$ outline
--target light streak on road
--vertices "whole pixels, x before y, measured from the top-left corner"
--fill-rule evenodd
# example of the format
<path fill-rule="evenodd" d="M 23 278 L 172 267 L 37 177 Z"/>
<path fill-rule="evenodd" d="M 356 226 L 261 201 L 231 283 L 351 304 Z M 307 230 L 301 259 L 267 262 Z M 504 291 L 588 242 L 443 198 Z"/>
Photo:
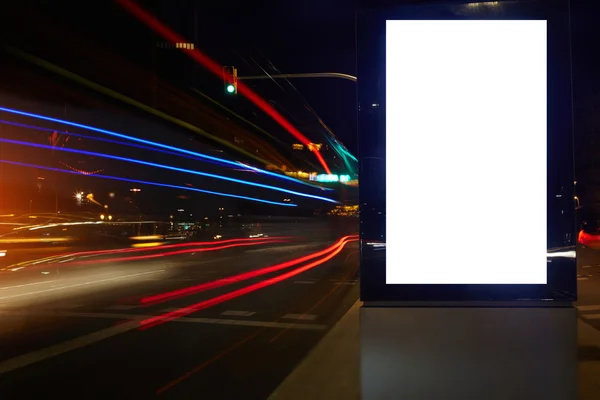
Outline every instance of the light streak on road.
<path fill-rule="evenodd" d="M 220 196 L 234 198 L 275 205 L 280 206 L 296 206 L 296 204 L 272 201 L 253 197 L 206 190 L 184 186 L 168 184 L 156 182 L 139 180 L 113 176 L 97 174 L 93 175 L 89 175 L 89 177 L 120 181 L 167 188 L 184 190 Z M 0 163 L 39 169 L 76 175 L 81 175 L 75 171 L 39 165 L 6 160 L 0 160 Z"/>
<path fill-rule="evenodd" d="M 335 248 L 326 256 L 301 267 L 295 269 L 282 274 L 228 293 L 170 312 L 144 320 L 140 322 L 140 329 L 147 329 L 155 326 L 190 314 L 216 305 L 224 302 L 267 287 L 302 273 L 326 262 L 334 257 L 342 251 L 346 244 L 359 240 L 356 238 L 346 239 L 337 244 Z"/>
<path fill-rule="evenodd" d="M 258 187 L 265 189 L 277 191 L 303 197 L 334 203 L 338 201 L 320 196 L 295 191 L 275 186 L 233 178 L 215 174 L 198 171 L 161 164 L 132 158 L 82 150 L 67 148 L 56 148 L 52 146 L 28 142 L 0 138 L 0 142 L 23 146 L 41 148 L 56 151 L 80 154 L 89 156 L 109 159 L 131 163 L 159 168 L 179 172 L 217 179 L 240 184 Z"/>
<path fill-rule="evenodd" d="M 108 130 L 60 119 L 23 111 L 0 106 L 0 111 L 29 117 L 76 127 L 131 141 L 148 145 L 178 153 L 190 155 L 195 157 L 213 161 L 237 167 L 244 166 L 241 163 L 204 154 L 168 145 L 123 134 Z M 305 184 L 304 182 L 287 176 L 260 169 L 258 171 L 263 174 L 281 179 L 288 180 L 296 183 Z"/>

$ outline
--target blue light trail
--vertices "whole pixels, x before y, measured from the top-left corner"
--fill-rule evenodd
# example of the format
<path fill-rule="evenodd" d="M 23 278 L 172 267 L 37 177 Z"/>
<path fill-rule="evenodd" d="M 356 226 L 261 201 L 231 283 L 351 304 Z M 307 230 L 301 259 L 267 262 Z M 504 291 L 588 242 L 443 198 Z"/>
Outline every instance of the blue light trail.
<path fill-rule="evenodd" d="M 132 183 L 161 187 L 198 192 L 208 194 L 241 199 L 275 205 L 293 207 L 298 206 L 295 204 L 271 201 L 263 199 L 245 196 L 205 190 L 183 186 L 153 182 L 106 175 L 94 174 L 96 175 L 88 175 L 88 177 L 93 177 Z M 0 159 L 0 163 L 39 169 L 76 175 L 82 175 L 79 173 L 74 171 L 51 167 L 5 160 Z"/>
<path fill-rule="evenodd" d="M 66 135 L 74 137 L 97 141 L 108 143 L 117 144 L 129 147 L 156 152 L 164 154 L 174 155 L 180 157 L 193 160 L 199 160 L 198 157 L 191 156 L 171 151 L 159 149 L 154 147 L 147 146 L 116 140 L 96 137 L 70 132 L 64 131 L 32 125 L 3 120 L 0 120 L 0 124 L 3 124 L 15 126 L 36 130 L 55 133 L 55 132 L 61 135 Z M 228 165 L 223 163 L 209 160 L 204 160 L 200 159 L 204 162 L 217 165 Z M 245 167 L 249 170 L 255 167 Z"/>
<path fill-rule="evenodd" d="M 131 158 L 88 151 L 61 147 L 57 148 L 53 146 L 15 140 L 0 138 L 0 142 L 51 150 L 78 154 L 109 159 L 143 165 L 201 176 L 242 184 L 281 192 L 294 195 L 338 204 L 339 203 L 335 200 L 320 196 L 300 192 L 270 185 L 247 181 L 215 174 L 197 171 L 156 163 Z"/>
<path fill-rule="evenodd" d="M 22 111 L 4 107 L 0 107 L 0 111 L 4 111 L 10 113 L 29 117 L 53 122 L 76 127 L 124 139 L 157 147 L 164 149 L 171 150 L 176 152 L 191 155 L 200 158 L 214 161 L 238 167 L 245 166 L 238 162 L 224 159 L 168 145 L 139 138 L 107 130 L 86 125 L 41 115 Z M 306 184 L 306 183 L 294 178 L 261 169 L 257 169 L 257 172 L 267 175 L 291 181 L 297 183 Z M 316 187 L 323 190 L 329 190 L 328 189 L 320 187 Z"/>

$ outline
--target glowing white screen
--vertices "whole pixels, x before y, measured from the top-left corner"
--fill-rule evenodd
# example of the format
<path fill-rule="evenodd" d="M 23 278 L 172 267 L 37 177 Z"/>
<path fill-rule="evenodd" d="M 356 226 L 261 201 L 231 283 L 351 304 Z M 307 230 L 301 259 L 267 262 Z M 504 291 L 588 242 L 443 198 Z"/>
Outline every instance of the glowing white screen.
<path fill-rule="evenodd" d="M 414 21 L 387 21 L 386 32 L 386 237 L 386 284 L 546 284 L 547 215 L 546 116 L 546 21 Z"/>

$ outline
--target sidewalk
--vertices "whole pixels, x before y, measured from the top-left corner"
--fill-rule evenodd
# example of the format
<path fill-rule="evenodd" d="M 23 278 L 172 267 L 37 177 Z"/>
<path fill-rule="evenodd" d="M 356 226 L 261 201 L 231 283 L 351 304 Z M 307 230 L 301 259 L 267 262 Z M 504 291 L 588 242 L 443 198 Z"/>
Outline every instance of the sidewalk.
<path fill-rule="evenodd" d="M 360 400 L 359 313 L 361 303 L 357 302 L 348 312 L 330 331 L 275 391 L 268 400 Z M 578 319 L 579 353 L 579 400 L 600 400 L 600 332 Z"/>
<path fill-rule="evenodd" d="M 359 388 L 360 376 L 359 342 L 359 313 L 361 302 L 356 302 L 342 319 L 336 324 L 269 398 L 269 400 L 360 400 Z"/>

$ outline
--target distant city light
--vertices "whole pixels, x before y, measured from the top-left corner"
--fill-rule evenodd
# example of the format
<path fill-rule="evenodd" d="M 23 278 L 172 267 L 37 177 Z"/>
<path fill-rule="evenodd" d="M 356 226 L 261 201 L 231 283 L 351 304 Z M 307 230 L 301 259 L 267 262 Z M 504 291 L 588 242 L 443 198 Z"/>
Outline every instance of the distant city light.
<path fill-rule="evenodd" d="M 141 192 L 141 189 L 137 188 L 133 188 L 129 190 L 132 192 Z"/>
<path fill-rule="evenodd" d="M 320 174 L 316 175 L 312 175 L 310 176 L 310 180 L 321 182 L 349 182 L 350 180 L 350 176 L 348 175 L 326 174 Z"/>
<path fill-rule="evenodd" d="M 496 1 L 492 1 L 490 2 L 481 2 L 467 3 L 468 8 L 469 7 L 490 6 L 498 6 L 500 2 Z"/>

